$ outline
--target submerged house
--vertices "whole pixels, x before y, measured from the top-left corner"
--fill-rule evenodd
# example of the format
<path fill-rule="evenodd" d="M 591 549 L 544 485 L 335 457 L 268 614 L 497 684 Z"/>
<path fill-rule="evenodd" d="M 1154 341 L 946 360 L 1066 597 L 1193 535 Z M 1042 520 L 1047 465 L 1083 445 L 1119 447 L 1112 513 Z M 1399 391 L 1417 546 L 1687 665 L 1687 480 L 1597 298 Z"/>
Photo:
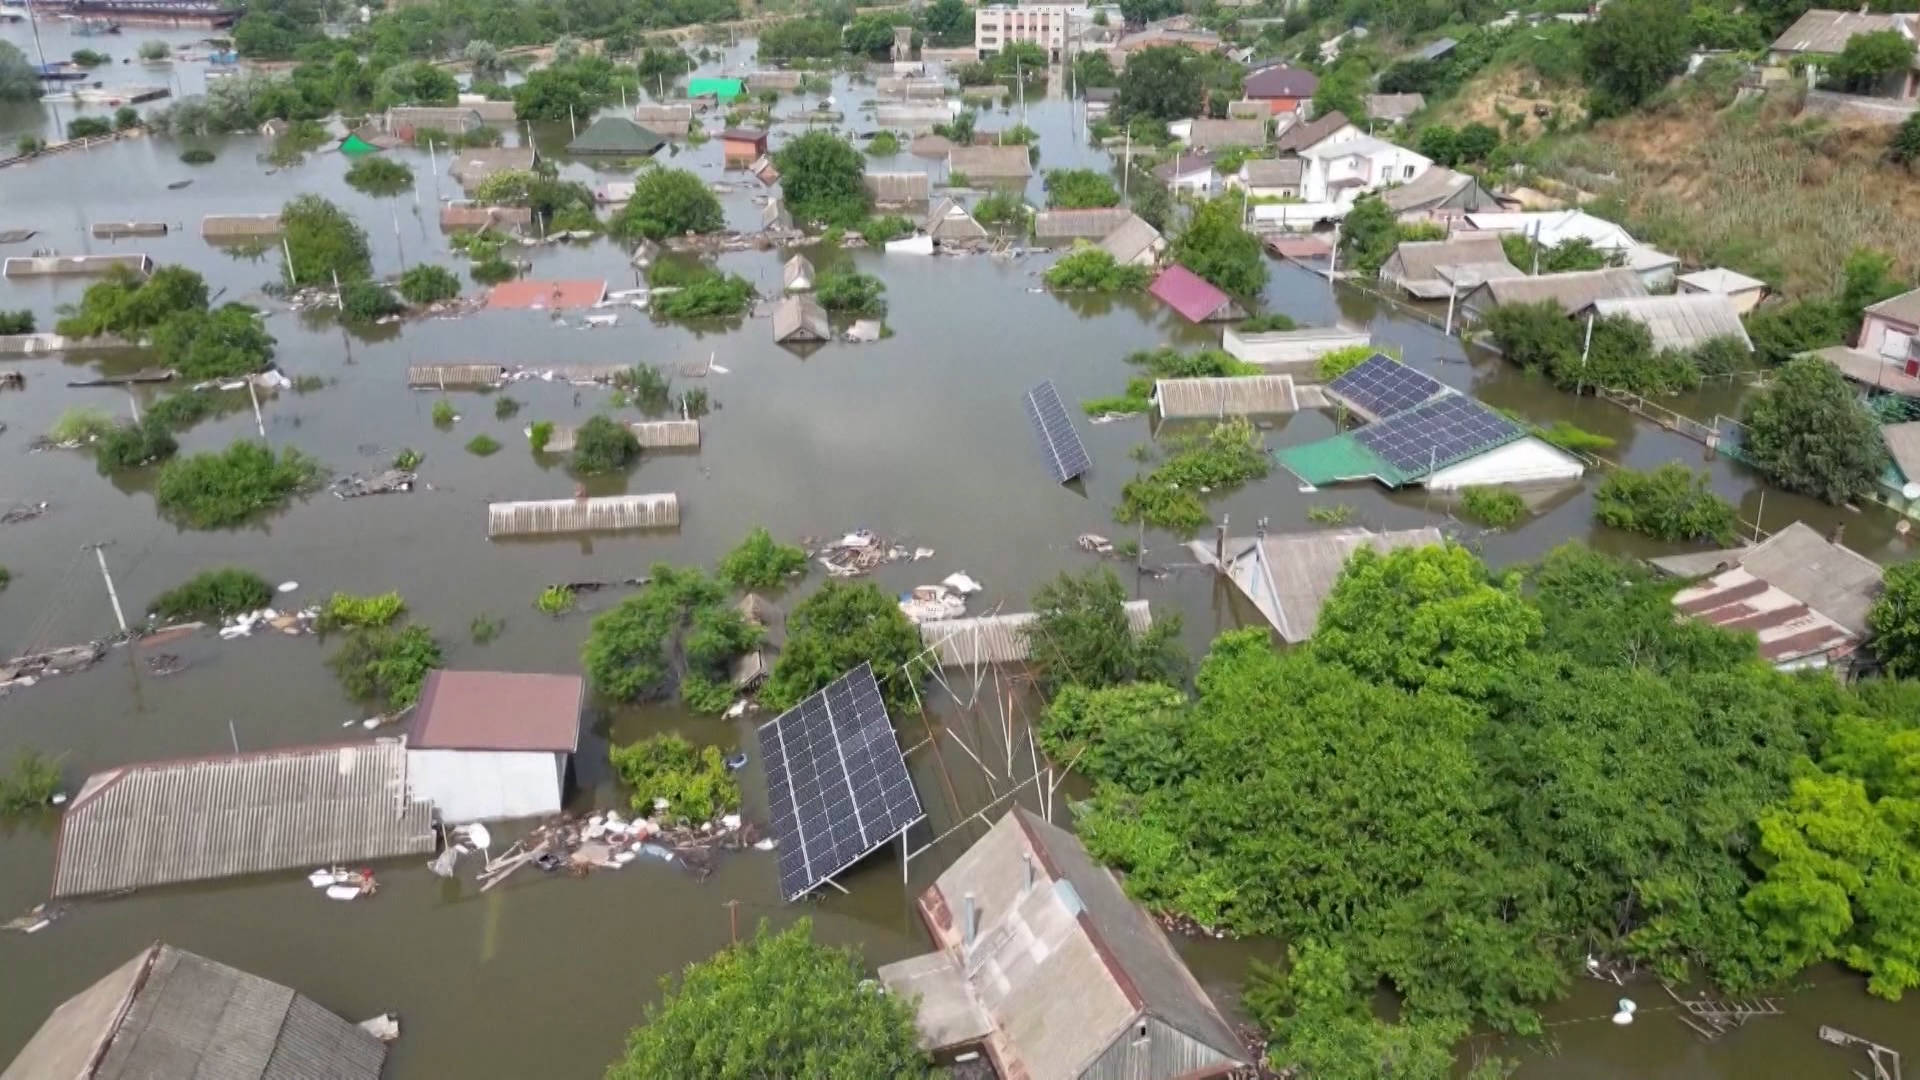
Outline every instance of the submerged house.
<path fill-rule="evenodd" d="M 1613 298 L 1596 300 L 1584 310 L 1600 317 L 1622 317 L 1647 327 L 1654 350 L 1692 351 L 1714 339 L 1725 338 L 1737 341 L 1751 354 L 1753 346 L 1739 315 L 1727 297 L 1711 294 L 1670 294 L 1657 296 Z"/>
<path fill-rule="evenodd" d="M 969 181 L 1024 180 L 1033 175 L 1028 146 L 1020 145 L 1000 145 L 996 146 L 955 146 L 948 154 L 949 175 L 964 175 Z"/>
<path fill-rule="evenodd" d="M 436 670 L 427 674 L 414 714 L 407 749 L 408 784 L 415 795 L 433 801 L 444 822 L 496 821 L 552 815 L 560 812 L 569 762 L 578 745 L 584 682 L 578 675 Z"/>
<path fill-rule="evenodd" d="M 1194 323 L 1242 318 L 1246 313 L 1228 294 L 1183 266 L 1173 265 L 1161 271 L 1150 286 L 1149 293 L 1170 307 L 1183 318 Z"/>
<path fill-rule="evenodd" d="M 1318 616 L 1350 556 L 1363 546 L 1383 555 L 1396 549 L 1444 544 L 1445 539 L 1436 527 L 1375 533 L 1362 529 L 1222 538 L 1212 544 L 1197 540 L 1188 545 L 1198 560 L 1226 576 L 1284 640 L 1293 645 L 1310 639 L 1316 629 Z"/>
<path fill-rule="evenodd" d="M 1522 271 L 1509 263 L 1499 236 L 1485 233 L 1464 233 L 1445 240 L 1400 242 L 1378 272 L 1379 280 L 1421 299 L 1436 299 L 1459 294 L 1489 280 L 1524 276 Z"/>
<path fill-rule="evenodd" d="M 1882 589 L 1884 570 L 1874 561 L 1826 538 L 1803 522 L 1795 522 L 1762 542 L 1741 548 L 1652 559 L 1654 566 L 1678 577 L 1702 579 L 1675 594 L 1672 601 L 1679 613 L 1728 630 L 1754 632 L 1761 657 L 1781 670 L 1848 666 L 1869 632 L 1867 614 Z"/>
<path fill-rule="evenodd" d="M 1076 838 L 1020 807 L 1002 817 L 918 898 L 917 908 L 936 944 L 936 951 L 880 968 L 879 979 L 889 992 L 917 1001 L 917 1026 L 924 1046 L 942 1060 L 980 1052 L 1002 1078 L 1038 1080 L 1195 1080 L 1226 1075 L 1254 1060 L 1153 919 L 1127 897 L 1113 873 L 1095 862 Z"/>
<path fill-rule="evenodd" d="M 1034 215 L 1033 234 L 1036 242 L 1070 242 L 1077 239 L 1096 241 L 1104 237 L 1134 216 L 1131 210 L 1123 207 L 1064 209 L 1041 210 Z"/>
<path fill-rule="evenodd" d="M 815 272 L 814 266 L 804 255 L 796 254 L 783 265 L 783 290 L 793 292 L 810 291 L 813 287 Z"/>
<path fill-rule="evenodd" d="M 1495 308 L 1509 304 L 1528 304 L 1550 301 L 1557 303 L 1569 316 L 1588 307 L 1598 300 L 1649 295 L 1640 276 L 1624 266 L 1603 269 L 1528 276 L 1524 275 L 1483 279 L 1480 284 L 1462 292 L 1459 304 L 1466 317 L 1473 321 L 1483 320 Z"/>
<path fill-rule="evenodd" d="M 1132 213 L 1099 241 L 1099 246 L 1121 266 L 1156 266 L 1168 245 L 1160 231 L 1142 218 Z"/>
<path fill-rule="evenodd" d="M 933 207 L 923 225 L 924 231 L 935 243 L 986 239 L 989 233 L 981 224 L 961 203 L 952 198 L 944 198 Z"/>
<path fill-rule="evenodd" d="M 778 344 L 795 345 L 820 343 L 831 339 L 831 329 L 825 309 L 809 295 L 789 295 L 775 305 L 772 321 L 774 339 Z"/>
<path fill-rule="evenodd" d="M 388 1049 L 381 1040 L 290 988 L 166 944 L 153 944 L 57 1007 L 0 1075 L 0 1080 L 313 1080 L 378 1080 Z"/>
<path fill-rule="evenodd" d="M 576 155 L 650 157 L 662 148 L 666 141 L 661 135 L 631 120 L 616 116 L 605 116 L 597 119 L 567 145 L 567 152 Z"/>

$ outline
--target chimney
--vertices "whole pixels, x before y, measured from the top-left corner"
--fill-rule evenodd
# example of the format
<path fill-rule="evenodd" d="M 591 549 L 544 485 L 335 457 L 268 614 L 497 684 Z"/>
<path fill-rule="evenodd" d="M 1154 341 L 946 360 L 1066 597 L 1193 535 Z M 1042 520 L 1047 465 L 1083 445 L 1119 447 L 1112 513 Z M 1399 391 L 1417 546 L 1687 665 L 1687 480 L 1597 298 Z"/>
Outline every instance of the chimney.
<path fill-rule="evenodd" d="M 1035 882 L 1035 874 L 1032 853 L 1026 851 L 1023 855 L 1024 873 L 1024 891 L 1031 892 Z"/>
<path fill-rule="evenodd" d="M 977 933 L 977 912 L 974 894 L 969 892 L 964 895 L 963 906 L 964 945 L 969 948 L 973 946 Z"/>

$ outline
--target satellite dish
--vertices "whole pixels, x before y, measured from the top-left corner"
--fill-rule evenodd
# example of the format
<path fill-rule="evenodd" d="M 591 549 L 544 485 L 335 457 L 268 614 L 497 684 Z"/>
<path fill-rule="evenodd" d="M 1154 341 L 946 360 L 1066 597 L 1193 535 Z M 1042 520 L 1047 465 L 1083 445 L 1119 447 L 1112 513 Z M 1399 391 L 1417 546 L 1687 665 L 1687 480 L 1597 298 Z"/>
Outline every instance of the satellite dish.
<path fill-rule="evenodd" d="M 1915 482 L 1911 481 L 1904 485 L 1902 492 L 1903 497 L 1909 500 L 1920 499 L 1920 482 Z"/>

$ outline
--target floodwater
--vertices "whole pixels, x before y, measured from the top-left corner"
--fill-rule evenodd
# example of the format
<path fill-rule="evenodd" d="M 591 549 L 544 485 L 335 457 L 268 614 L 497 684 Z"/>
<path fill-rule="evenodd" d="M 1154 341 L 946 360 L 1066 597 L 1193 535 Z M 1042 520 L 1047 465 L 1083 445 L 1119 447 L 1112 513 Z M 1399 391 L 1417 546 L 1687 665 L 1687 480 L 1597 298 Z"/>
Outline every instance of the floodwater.
<path fill-rule="evenodd" d="M 137 139 L 0 172 L 0 226 L 42 230 L 12 252 L 137 250 L 201 271 L 223 296 L 262 304 L 288 374 L 323 376 L 324 389 L 263 400 L 267 439 L 311 454 L 338 473 L 382 468 L 402 446 L 425 453 L 423 492 L 345 502 L 319 495 L 245 529 L 181 532 L 154 515 L 149 476 L 101 478 L 84 455 L 27 448 L 66 407 L 130 408 L 123 390 L 64 388 L 89 362 L 23 361 L 27 390 L 0 395 L 0 504 L 49 500 L 44 518 L 0 528 L 0 560 L 14 575 L 0 602 L 0 651 L 61 644 L 111 633 L 114 614 L 88 545 L 100 543 L 129 612 L 202 568 L 233 563 L 300 586 L 296 599 L 400 589 L 416 620 L 437 630 L 451 666 L 574 672 L 591 616 L 619 594 L 587 595 L 583 611 L 555 622 L 531 607 L 544 583 L 640 576 L 655 561 L 709 564 L 757 523 L 790 540 L 865 527 L 938 553 L 930 562 L 883 567 L 873 580 L 895 592 L 963 569 L 987 585 L 973 609 L 1022 609 L 1036 585 L 1093 561 L 1072 546 L 1081 531 L 1126 535 L 1109 517 L 1137 445 L 1155 437 L 1145 419 L 1080 427 L 1097 466 L 1084 485 L 1056 486 L 1042 467 L 1019 398 L 1044 377 L 1071 400 L 1119 391 L 1130 349 L 1217 341 L 1145 299 L 1060 299 L 1034 292 L 1044 257 L 1005 261 L 812 252 L 818 263 L 849 262 L 886 280 L 893 337 L 871 345 L 831 344 L 803 358 L 772 345 L 765 317 L 698 329 L 656 324 L 634 311 L 606 330 L 528 312 L 487 312 L 349 336 L 324 318 L 308 321 L 258 296 L 278 260 L 233 258 L 198 238 L 204 213 L 270 211 L 296 192 L 322 193 L 365 223 L 382 274 L 424 259 L 450 264 L 434 207 L 456 189 L 411 150 L 420 198 L 371 199 L 345 187 L 335 153 L 269 175 L 257 138 L 225 139 L 216 164 L 188 168 L 170 140 Z M 928 816 L 904 887 L 898 850 L 880 852 L 841 879 L 848 890 L 789 906 L 778 901 L 771 855 L 726 856 L 706 882 L 651 862 L 577 881 L 525 873 L 487 894 L 405 862 L 384 867 L 377 898 L 329 904 L 294 873 L 151 892 L 82 906 L 40 935 L 0 935 L 0 1057 L 9 1058 L 52 1007 L 157 938 L 287 983 L 352 1019 L 394 1009 L 405 1025 L 389 1076 L 595 1076 L 657 995 L 657 980 L 727 943 L 734 900 L 741 928 L 810 916 L 823 940 L 860 946 L 875 965 L 925 948 L 909 899 L 975 837 L 1034 766 L 1019 736 L 1032 703 L 1013 693 L 1016 717 L 1002 726 L 1007 687 L 949 672 L 951 688 L 929 688 L 930 721 L 900 728 Z M 63 753 L 68 784 L 121 762 L 364 737 L 341 727 L 363 716 L 326 669 L 322 641 L 272 638 L 170 644 L 192 666 L 168 679 L 149 676 L 137 651 L 117 650 L 93 670 L 14 693 L 0 703 L 0 761 L 26 745 Z M 519 430 L 536 418 L 576 423 L 608 407 L 606 389 L 518 383 L 519 417 L 496 421 L 488 395 L 453 394 L 461 420 L 441 431 L 428 418 L 438 395 L 404 387 L 409 363 L 650 363 L 670 372 L 711 359 L 728 371 L 674 384 L 705 387 L 715 401 L 698 454 L 657 454 L 595 491 L 678 492 L 684 521 L 676 531 L 502 543 L 484 538 L 489 499 L 567 497 L 575 481 L 527 452 Z M 1708 1046 L 1667 1015 L 1657 986 L 1635 985 L 1642 1020 L 1625 1030 L 1605 1022 L 1620 989 L 1586 981 L 1549 1013 L 1551 1040 L 1472 1047 L 1520 1057 L 1525 1077 L 1846 1077 L 1857 1061 L 1814 1040 L 1821 1023 L 1898 1045 L 1915 1011 L 1869 999 L 1857 978 L 1826 970 L 1782 998 L 1788 1011 Z M 1376 302 L 1275 262 L 1265 304 L 1308 323 L 1363 322 L 1424 370 L 1543 423 L 1562 417 L 1616 437 L 1627 464 L 1703 463 L 1703 448 L 1604 404 L 1563 396 Z M 1308 495 L 1279 471 L 1212 504 L 1241 528 L 1304 529 L 1310 505 L 1346 503 L 1375 528 L 1442 523 L 1500 567 L 1522 562 L 1571 537 L 1630 553 L 1656 548 L 1591 524 L 1590 484 L 1547 502 L 1523 528 L 1491 536 L 1449 520 L 1442 502 L 1362 485 Z M 697 718 L 664 706 L 596 710 L 578 762 L 578 807 L 619 805 L 603 746 L 660 730 L 753 750 L 752 723 Z M 1174 568 L 1131 585 L 1160 618 L 1181 615 L 1191 650 L 1251 615 L 1208 576 L 1188 568 L 1177 537 L 1147 532 L 1147 562 Z M 1736 463 L 1707 461 L 1717 488 L 1771 528 L 1801 516 L 1881 559 L 1903 558 L 1885 513 L 1836 511 L 1771 491 Z M 47 896 L 56 819 L 50 816 L 0 830 L 0 914 L 13 915 Z M 1249 958 L 1277 956 L 1276 942 L 1181 942 L 1207 989 L 1231 1009 Z M 622 250 L 602 242 L 533 250 L 534 276 L 632 279 Z M 1109 163 L 1080 139 L 1067 103 L 1035 100 L 1027 108 L 1047 165 Z M 85 283 L 0 283 L 0 308 L 32 307 L 46 327 Z M 245 404 L 182 435 L 183 454 L 256 434 Z M 93 242 L 87 223 L 133 218 L 182 226 L 162 240 Z M 783 251 L 730 254 L 719 262 L 774 292 Z M 1273 447 L 1331 432 L 1327 416 L 1285 417 L 1264 433 Z M 736 172 L 724 201 L 734 227 L 755 226 L 757 185 Z M 0 140 L 53 123 L 50 108 L 0 110 Z M 670 163 L 722 180 L 717 143 L 679 152 Z M 748 817 L 765 820 L 758 761 L 744 771 Z M 506 631 L 486 647 L 469 641 L 470 620 L 503 617 Z M 593 183 L 621 176 L 561 157 L 565 174 Z M 506 448 L 484 459 L 462 449 L 484 431 Z M 565 125 L 534 133 L 545 153 L 562 155 Z M 985 770 L 945 735 L 922 747 L 934 727 L 955 727 Z M 835 92 L 843 106 L 871 95 L 842 79 Z M 131 30 L 117 52 L 161 35 Z M 981 126 L 1010 126 L 1018 116 L 996 111 Z M 938 168 L 903 155 L 893 168 Z M 1071 780 L 1053 800 L 1063 821 Z"/>

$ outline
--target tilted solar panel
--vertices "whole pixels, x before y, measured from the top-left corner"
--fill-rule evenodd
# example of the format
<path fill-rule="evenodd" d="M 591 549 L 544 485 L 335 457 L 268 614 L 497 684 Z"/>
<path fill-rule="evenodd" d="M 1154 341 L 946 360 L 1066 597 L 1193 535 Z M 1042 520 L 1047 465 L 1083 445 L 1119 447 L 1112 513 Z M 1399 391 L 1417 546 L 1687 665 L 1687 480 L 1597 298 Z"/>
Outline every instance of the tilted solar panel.
<path fill-rule="evenodd" d="M 1040 383 L 1026 394 L 1026 408 L 1040 442 L 1043 455 L 1057 482 L 1062 483 L 1091 471 L 1091 461 L 1051 380 Z"/>
<path fill-rule="evenodd" d="M 1328 393 L 1377 419 L 1384 419 L 1426 402 L 1446 390 L 1445 386 L 1430 376 L 1381 354 L 1376 354 L 1328 384 Z"/>
<path fill-rule="evenodd" d="M 1354 438 L 1399 470 L 1417 477 L 1511 441 L 1525 434 L 1518 424 L 1468 396 L 1451 393 L 1436 400 L 1366 426 L 1358 431 Z"/>

